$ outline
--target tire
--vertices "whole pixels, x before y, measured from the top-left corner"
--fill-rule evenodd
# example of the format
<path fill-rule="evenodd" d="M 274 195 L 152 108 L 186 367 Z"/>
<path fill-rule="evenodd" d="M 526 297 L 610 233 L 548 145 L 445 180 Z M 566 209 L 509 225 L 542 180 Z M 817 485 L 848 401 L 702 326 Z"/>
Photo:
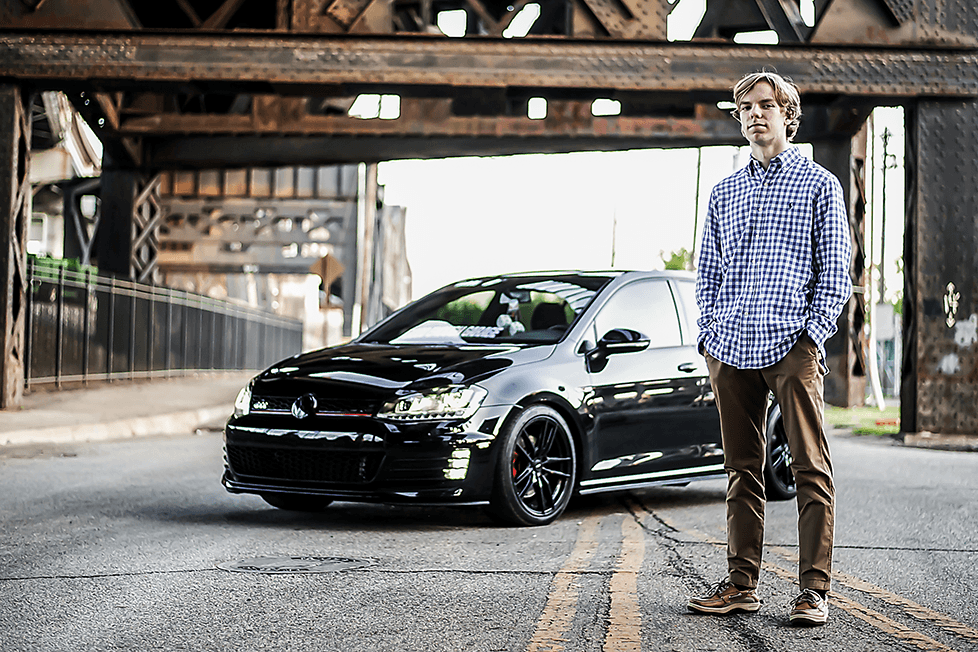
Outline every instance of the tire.
<path fill-rule="evenodd" d="M 766 496 L 768 500 L 790 500 L 796 498 L 796 482 L 791 468 L 792 458 L 779 406 L 774 404 L 768 416 L 766 431 L 766 446 L 764 475 Z"/>
<path fill-rule="evenodd" d="M 276 493 L 274 494 L 262 494 L 261 496 L 265 502 L 272 506 L 283 510 L 303 512 L 319 512 L 326 508 L 333 500 L 321 497 L 295 494 Z"/>
<path fill-rule="evenodd" d="M 522 411 L 504 427 L 497 445 L 493 490 L 489 511 L 493 517 L 505 523 L 524 526 L 539 526 L 551 523 L 563 513 L 574 492 L 577 475 L 577 463 L 574 441 L 567 423 L 559 413 L 547 406 L 535 405 Z"/>

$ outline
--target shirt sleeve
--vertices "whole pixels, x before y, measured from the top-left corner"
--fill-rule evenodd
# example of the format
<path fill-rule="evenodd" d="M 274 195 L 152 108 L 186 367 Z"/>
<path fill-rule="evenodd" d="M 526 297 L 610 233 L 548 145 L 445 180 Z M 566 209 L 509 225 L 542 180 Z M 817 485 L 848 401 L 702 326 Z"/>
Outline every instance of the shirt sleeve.
<path fill-rule="evenodd" d="M 700 315 L 697 321 L 699 329 L 698 350 L 702 351 L 702 346 L 713 320 L 713 310 L 722 281 L 722 259 L 717 221 L 719 200 L 715 188 L 709 202 L 697 264 L 696 300 Z"/>
<path fill-rule="evenodd" d="M 841 185 L 834 176 L 830 176 L 817 193 L 814 201 L 813 242 L 814 257 L 813 261 L 814 283 L 806 330 L 814 342 L 822 349 L 826 340 L 837 331 L 837 320 L 853 291 L 849 272 L 852 249 L 850 230 Z"/>

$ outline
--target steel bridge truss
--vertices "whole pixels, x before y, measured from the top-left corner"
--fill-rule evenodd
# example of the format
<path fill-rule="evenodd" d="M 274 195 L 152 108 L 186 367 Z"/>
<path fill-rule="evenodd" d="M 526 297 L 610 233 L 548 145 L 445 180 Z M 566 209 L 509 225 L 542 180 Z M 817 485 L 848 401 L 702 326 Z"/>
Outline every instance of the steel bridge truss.
<path fill-rule="evenodd" d="M 814 144 L 816 158 L 842 178 L 849 195 L 856 251 L 852 276 L 862 286 L 865 263 L 861 217 L 866 206 L 859 132 L 874 106 L 901 104 L 907 114 L 907 195 L 902 430 L 978 434 L 978 329 L 976 313 L 978 177 L 978 5 L 960 0 L 710 0 L 691 41 L 668 41 L 670 14 L 679 4 L 664 0 L 165 0 L 142 4 L 128 0 L 0 0 L 0 116 L 11 125 L 33 91 L 58 90 L 67 94 L 105 144 L 107 177 L 102 178 L 102 217 L 131 239 L 116 273 L 140 274 L 131 243 L 154 246 L 154 233 L 166 218 L 154 213 L 151 182 L 160 171 L 344 164 L 406 158 L 733 144 L 742 142 L 737 125 L 722 109 L 733 83 L 746 72 L 768 66 L 792 77 L 802 91 L 805 114 L 798 140 Z M 862 391 L 865 308 L 857 297 L 841 319 L 827 389 L 832 402 L 849 405 Z M 0 228 L 14 234 L 4 255 L 5 284 L 15 297 L 4 314 L 5 371 L 16 357 L 18 276 L 24 238 L 15 236 L 30 201 L 15 181 L 13 193 L 0 193 Z M 0 176 L 22 180 L 24 126 L 0 134 Z M 738 35 L 764 31 L 777 33 L 779 46 L 742 44 Z M 546 101 L 546 116 L 530 117 L 527 108 L 535 97 Z M 457 39 L 441 33 L 448 17 L 456 18 Z M 594 111 L 596 99 L 616 107 L 610 112 Z M 376 103 L 375 113 L 362 111 L 367 98 Z M 17 399 L 5 389 L 3 405 Z"/>

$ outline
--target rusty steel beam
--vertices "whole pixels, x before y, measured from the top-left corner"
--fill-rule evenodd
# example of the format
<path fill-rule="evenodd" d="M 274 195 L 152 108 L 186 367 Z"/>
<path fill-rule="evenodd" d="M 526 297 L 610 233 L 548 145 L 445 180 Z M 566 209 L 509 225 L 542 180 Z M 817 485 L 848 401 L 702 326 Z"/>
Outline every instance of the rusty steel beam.
<path fill-rule="evenodd" d="M 582 114 L 580 103 L 551 103 L 548 107 L 548 117 L 542 120 L 510 117 L 470 117 L 444 116 L 413 120 L 404 115 L 398 120 L 335 118 L 335 122 L 314 124 L 338 124 L 334 132 L 302 131 L 310 124 L 278 124 L 278 131 L 219 133 L 189 127 L 180 133 L 148 133 L 143 141 L 144 163 L 149 169 L 189 168 L 194 169 L 228 166 L 262 166 L 323 165 L 366 161 L 463 156 L 494 156 L 531 153 L 561 153 L 577 151 L 612 151 L 648 147 L 691 147 L 723 144 L 740 145 L 744 141 L 736 121 L 715 111 L 697 111 L 697 117 L 684 118 L 626 117 L 596 117 Z M 865 120 L 865 110 L 858 104 L 848 110 L 838 104 L 828 108 L 811 103 L 798 136 L 804 143 L 849 138 Z M 216 121 L 208 117 L 205 122 L 209 126 Z"/>
<path fill-rule="evenodd" d="M 498 137 L 464 138 L 457 136 L 433 137 L 388 137 L 384 138 L 320 136 L 283 136 L 272 138 L 241 136 L 209 137 L 179 137 L 155 140 L 147 145 L 146 165 L 152 169 L 204 169 L 225 166 L 260 166 L 327 165 L 405 159 L 430 159 L 466 156 L 501 156 L 532 153 L 565 153 L 587 151 L 616 151 L 647 147 L 692 147 L 722 144 L 739 144 L 743 138 L 738 133 L 722 140 L 701 131 L 696 137 L 670 134 L 668 139 L 606 137 L 572 138 L 502 136 Z"/>
<path fill-rule="evenodd" d="M 425 106 L 444 105 L 440 111 L 413 111 L 394 120 L 372 119 L 365 120 L 343 116 L 304 115 L 291 121 L 262 122 L 249 115 L 232 115 L 168 114 L 129 118 L 120 123 L 117 133 L 128 136 L 203 135 L 300 135 L 329 134 L 340 136 L 436 136 L 481 137 L 514 136 L 568 138 L 619 137 L 626 138 L 659 139 L 687 138 L 702 140 L 705 145 L 719 136 L 737 138 L 740 133 L 730 118 L 709 119 L 666 117 L 592 116 L 589 103 L 577 103 L 565 110 L 565 102 L 548 102 L 546 119 L 531 119 L 525 116 L 457 116 L 449 114 L 450 100 L 425 101 Z"/>
<path fill-rule="evenodd" d="M 770 66 L 793 78 L 805 93 L 836 93 L 866 97 L 978 97 L 978 50 L 906 49 L 763 46 L 710 43 L 636 43 L 534 39 L 454 39 L 398 36 L 276 36 L 120 33 L 116 34 L 40 34 L 8 32 L 0 35 L 0 76 L 54 86 L 85 81 L 108 88 L 124 88 L 139 84 L 221 82 L 237 85 L 346 85 L 351 88 L 464 87 L 499 88 L 612 89 L 623 91 L 727 91 L 744 72 Z"/>

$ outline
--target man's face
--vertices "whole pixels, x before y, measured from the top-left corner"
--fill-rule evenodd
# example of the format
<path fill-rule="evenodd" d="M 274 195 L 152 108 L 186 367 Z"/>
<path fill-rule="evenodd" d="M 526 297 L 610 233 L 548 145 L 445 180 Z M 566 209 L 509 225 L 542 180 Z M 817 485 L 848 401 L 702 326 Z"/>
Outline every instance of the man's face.
<path fill-rule="evenodd" d="M 788 146 L 786 119 L 783 107 L 779 105 L 775 98 L 774 91 L 771 85 L 764 81 L 760 81 L 746 94 L 740 100 L 737 107 L 742 133 L 751 144 L 766 147 L 777 144 L 783 147 Z"/>

